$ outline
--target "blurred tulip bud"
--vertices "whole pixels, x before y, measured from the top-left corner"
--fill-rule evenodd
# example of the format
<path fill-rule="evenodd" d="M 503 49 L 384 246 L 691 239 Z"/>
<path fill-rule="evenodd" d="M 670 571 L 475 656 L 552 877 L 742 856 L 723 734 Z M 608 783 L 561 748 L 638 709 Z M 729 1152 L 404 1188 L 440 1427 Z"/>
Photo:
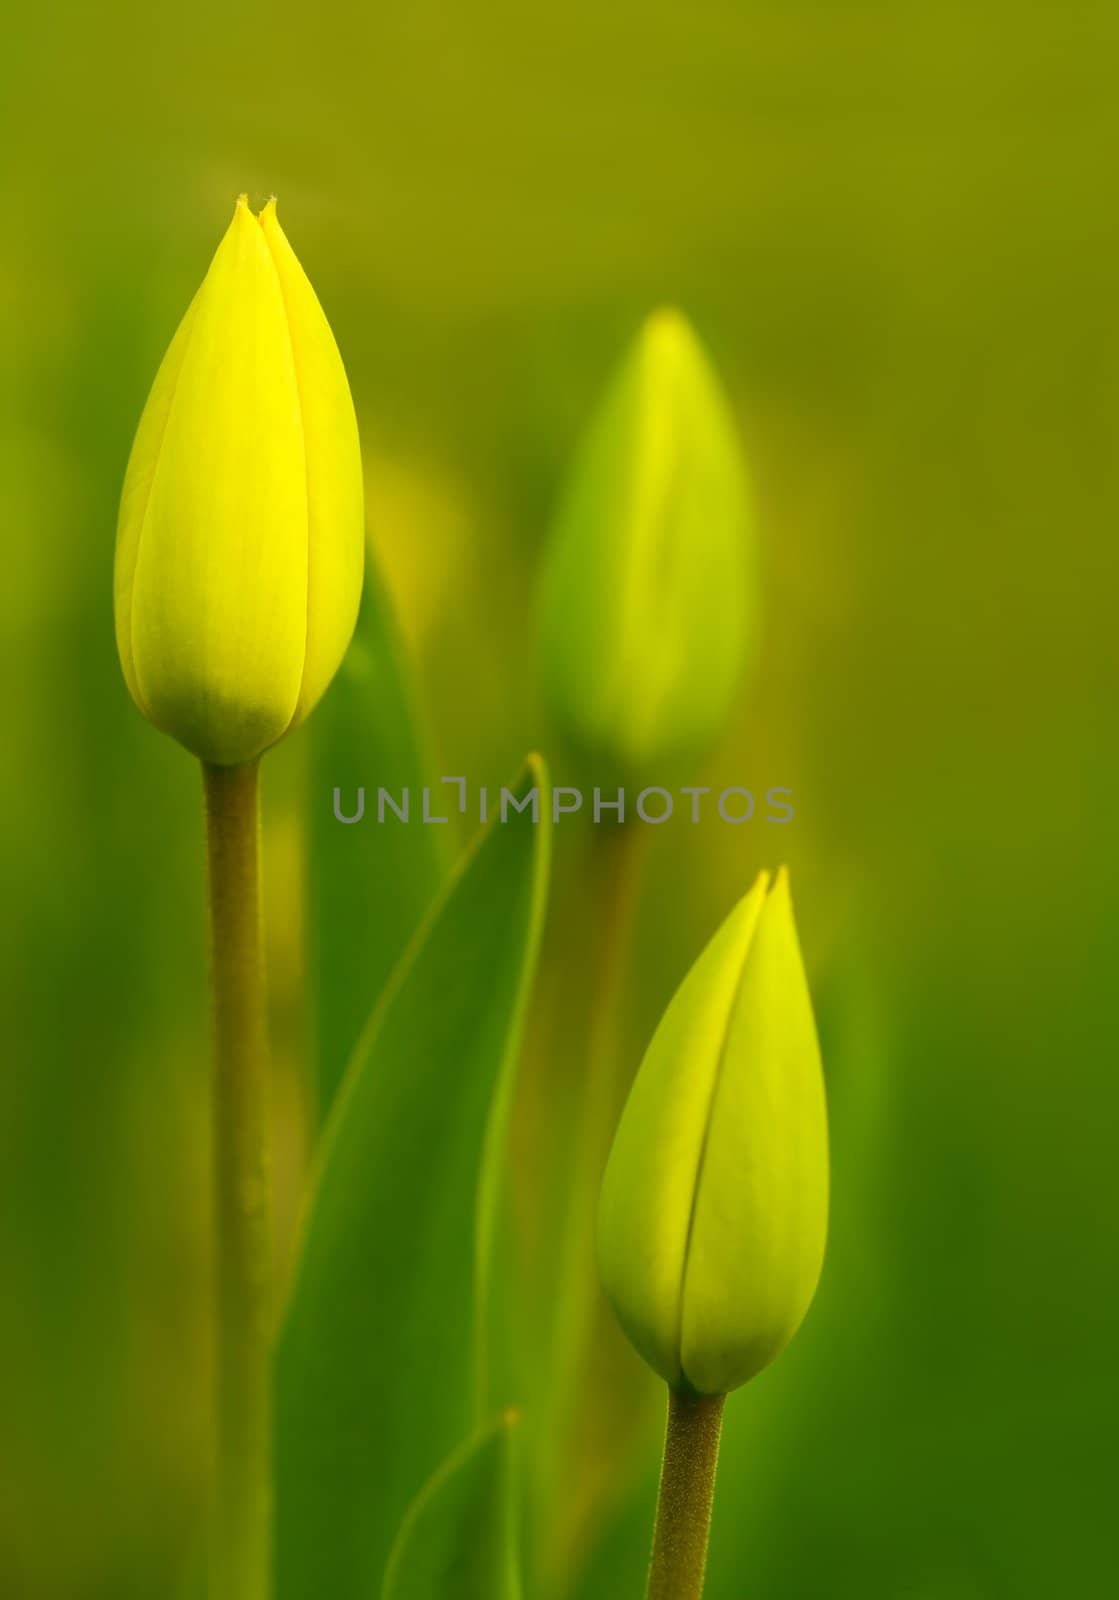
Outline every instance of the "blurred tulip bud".
<path fill-rule="evenodd" d="M 703 1394 L 723 1394 L 749 1380 L 779 1354 L 799 1327 L 814 1294 L 823 1262 L 828 1202 L 828 1155 L 824 1088 L 814 1021 L 792 913 L 786 873 L 782 869 L 770 893 L 766 873 L 735 908 L 679 987 L 652 1041 L 629 1095 L 606 1170 L 599 1210 L 598 1249 L 601 1277 L 625 1331 L 638 1350 L 671 1387 Z"/>
<path fill-rule="evenodd" d="M 159 369 L 137 431 L 124 484 L 117 535 L 115 601 L 118 650 L 129 691 L 148 719 L 206 761 L 227 766 L 252 759 L 306 717 L 327 687 L 347 649 L 357 614 L 363 577 L 364 533 L 361 461 L 354 409 L 340 355 L 322 309 L 278 222 L 274 200 L 256 218 L 242 195 L 231 223 Z"/>
<path fill-rule="evenodd" d="M 751 569 L 745 473 L 734 422 L 717 376 L 690 325 L 680 313 L 662 309 L 649 318 L 610 387 L 582 442 L 552 536 L 543 578 L 541 627 L 545 682 L 557 716 L 583 754 L 629 777 L 651 776 L 707 751 L 724 729 L 739 689 L 750 632 Z"/>

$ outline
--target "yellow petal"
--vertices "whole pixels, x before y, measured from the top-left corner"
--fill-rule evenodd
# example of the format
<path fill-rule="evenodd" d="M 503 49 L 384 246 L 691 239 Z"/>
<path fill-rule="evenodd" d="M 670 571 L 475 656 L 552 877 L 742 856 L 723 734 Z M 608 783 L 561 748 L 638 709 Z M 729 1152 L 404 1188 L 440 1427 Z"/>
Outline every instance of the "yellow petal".
<path fill-rule="evenodd" d="M 781 873 L 759 917 L 733 1010 L 710 1114 L 706 1147 L 698 1179 L 684 1283 L 680 1362 L 689 1385 L 701 1393 L 725 1393 L 750 1379 L 782 1351 L 800 1325 L 815 1293 L 823 1262 L 828 1212 L 828 1151 L 824 1087 L 812 1008 L 796 935 L 786 873 Z"/>
<path fill-rule="evenodd" d="M 744 964 L 763 905 L 767 880 L 765 874 L 735 907 L 678 988 L 645 1055 L 621 1119 L 605 1173 L 599 1210 L 598 1259 L 603 1284 L 630 1339 L 659 1374 L 675 1386 L 682 1378 L 680 1342 L 685 1274 L 695 1193 L 724 1046 Z"/>
<path fill-rule="evenodd" d="M 249 760 L 282 734 L 295 714 L 303 675 L 307 621 L 307 483 L 300 402 L 280 281 L 261 228 L 242 198 L 195 301 L 138 539 L 131 590 L 131 659 L 140 701 L 152 719 L 204 759 L 220 763 Z"/>
<path fill-rule="evenodd" d="M 132 650 L 132 590 L 140 535 L 147 513 L 153 481 L 191 329 L 196 301 L 191 302 L 163 359 L 151 389 L 134 440 L 125 477 L 118 521 L 114 577 L 114 604 L 117 646 L 125 679 L 133 698 L 145 709 L 134 670 Z"/>
<path fill-rule="evenodd" d="M 364 558 L 364 522 L 361 456 L 354 406 L 337 344 L 320 304 L 279 223 L 274 199 L 265 206 L 259 221 L 281 285 L 293 351 L 305 446 L 309 513 L 308 591 L 306 621 L 306 660 L 294 721 L 299 721 L 310 712 L 333 677 L 353 634 L 361 594 Z"/>
<path fill-rule="evenodd" d="M 649 318 L 609 388 L 582 441 L 550 542 L 542 584 L 541 633 L 546 686 L 557 714 L 580 751 L 631 779 L 663 777 L 664 770 L 703 753 L 719 736 L 733 707 L 751 639 L 751 557 L 745 473 L 733 418 L 712 365 L 687 320 L 677 312 L 664 309 Z"/>
<path fill-rule="evenodd" d="M 599 1212 L 599 1262 L 603 1283 L 628 1336 L 653 1367 L 673 1386 L 709 1394 L 724 1393 L 748 1380 L 779 1353 L 798 1328 L 814 1293 L 822 1264 L 827 1220 L 828 1162 L 824 1088 L 812 1011 L 793 921 L 786 874 L 782 871 L 769 897 L 765 873 L 729 916 L 678 989 L 643 1060 L 621 1120 L 605 1174 Z"/>

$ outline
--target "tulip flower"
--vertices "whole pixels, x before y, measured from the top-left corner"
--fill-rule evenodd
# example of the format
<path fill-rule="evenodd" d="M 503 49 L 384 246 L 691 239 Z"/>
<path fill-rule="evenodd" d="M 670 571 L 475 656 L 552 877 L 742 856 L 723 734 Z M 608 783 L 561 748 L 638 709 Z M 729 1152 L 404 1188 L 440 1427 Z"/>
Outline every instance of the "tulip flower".
<path fill-rule="evenodd" d="M 812 1009 L 795 929 L 786 873 L 782 869 L 771 890 L 766 872 L 733 910 L 678 989 L 650 1043 L 621 1118 L 602 1186 L 598 1232 L 599 1265 L 604 1287 L 630 1340 L 669 1386 L 669 1409 L 647 1600 L 699 1600 L 702 1591 L 725 1395 L 772 1362 L 796 1332 L 813 1297 L 823 1262 L 828 1204 L 828 1155 L 824 1087 Z"/>
<path fill-rule="evenodd" d="M 659 310 L 647 320 L 594 416 L 579 450 L 549 546 L 542 586 L 541 629 L 545 682 L 556 715 L 579 750 L 603 768 L 632 779 L 650 776 L 703 754 L 720 736 L 739 690 L 752 632 L 748 500 L 743 461 L 731 409 L 704 349 L 686 319 L 677 311 Z"/>
<path fill-rule="evenodd" d="M 207 827 L 213 1000 L 214 1336 L 213 1484 L 208 1587 L 210 1600 L 267 1600 L 271 1592 L 271 1213 L 268 1174 L 268 1050 L 261 936 L 259 852 L 259 755 L 310 713 L 342 661 L 355 624 L 362 586 L 364 551 L 361 462 L 354 409 L 339 352 L 313 290 L 280 228 L 273 200 L 255 217 L 244 196 L 159 369 L 136 434 L 122 495 L 116 548 L 115 611 L 118 650 L 128 689 L 144 714 L 202 761 Z"/>
<path fill-rule="evenodd" d="M 671 1387 L 703 1395 L 724 1394 L 749 1380 L 785 1348 L 808 1310 L 822 1268 L 827 1219 L 828 1161 L 824 1089 L 814 1021 L 793 918 L 787 875 L 782 869 L 770 891 L 765 872 L 731 913 L 677 990 L 640 1067 L 617 1132 L 603 1184 L 597 1237 L 603 1284 L 632 1343 Z"/>
<path fill-rule="evenodd" d="M 128 688 L 144 715 L 209 764 L 248 763 L 306 717 L 331 681 L 351 638 L 361 595 L 364 549 L 361 460 L 354 409 L 341 359 L 325 315 L 278 222 L 274 200 L 256 218 L 242 195 L 230 225 L 159 369 L 137 431 L 123 490 L 117 538 L 115 604 L 118 651 Z"/>

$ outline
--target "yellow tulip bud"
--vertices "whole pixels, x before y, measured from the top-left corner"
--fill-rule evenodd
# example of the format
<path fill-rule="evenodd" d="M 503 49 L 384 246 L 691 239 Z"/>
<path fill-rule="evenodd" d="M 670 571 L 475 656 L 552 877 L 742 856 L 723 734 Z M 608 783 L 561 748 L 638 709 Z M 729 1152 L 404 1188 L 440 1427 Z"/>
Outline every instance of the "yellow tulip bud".
<path fill-rule="evenodd" d="M 796 1332 L 814 1295 L 823 1261 L 828 1202 L 828 1157 L 824 1087 L 814 1020 L 793 918 L 786 872 L 780 871 L 771 892 L 764 872 L 721 927 L 682 983 L 658 1027 L 629 1095 L 605 1173 L 599 1211 L 598 1252 L 602 1280 L 626 1333 L 644 1357 L 672 1387 L 713 1396 L 745 1383 L 778 1355 Z"/>
<path fill-rule="evenodd" d="M 242 195 L 231 223 L 159 369 L 135 437 L 122 495 L 116 549 L 115 606 L 118 650 L 128 689 L 148 719 L 206 761 L 227 766 L 251 760 L 310 713 L 339 666 L 353 631 L 362 587 L 364 535 L 361 459 L 353 405 L 340 355 L 321 307 L 278 222 L 274 200 L 256 218 Z"/>
<path fill-rule="evenodd" d="M 610 387 L 582 442 L 550 542 L 542 586 L 541 628 L 545 681 L 557 716 L 580 751 L 603 766 L 633 777 L 650 776 L 705 752 L 724 728 L 738 691 L 750 633 L 751 570 L 745 474 L 735 424 L 718 378 L 688 321 L 676 311 L 660 310 L 648 319 Z"/>

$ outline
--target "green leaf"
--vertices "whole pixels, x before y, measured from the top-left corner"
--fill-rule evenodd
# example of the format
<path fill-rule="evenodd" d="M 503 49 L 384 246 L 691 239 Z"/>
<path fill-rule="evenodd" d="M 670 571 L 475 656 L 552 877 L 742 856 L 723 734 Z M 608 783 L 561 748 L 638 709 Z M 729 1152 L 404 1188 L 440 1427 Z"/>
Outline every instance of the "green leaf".
<path fill-rule="evenodd" d="M 318 1104 L 325 1116 L 370 1010 L 451 866 L 452 827 L 399 822 L 388 809 L 382 824 L 377 819 L 377 790 L 381 786 L 397 798 L 406 789 L 418 814 L 424 784 L 429 781 L 411 674 L 389 601 L 370 551 L 361 612 L 350 649 L 331 690 L 310 721 L 310 810 L 308 896 L 309 985 L 313 1012 Z M 338 788 L 342 815 L 355 815 L 358 787 L 367 791 L 364 820 L 347 826 L 335 817 L 334 792 Z"/>
<path fill-rule="evenodd" d="M 550 797 L 544 767 L 533 759 L 513 792 L 539 791 L 539 823 L 528 809 L 494 822 L 465 858 L 391 979 L 357 1050 L 326 1130 L 292 1295 L 278 1345 L 276 1386 L 277 1594 L 280 1600 L 364 1600 L 379 1587 L 393 1538 L 409 1503 L 441 1461 L 478 1423 L 486 1358 L 477 1348 L 490 1277 L 497 1166 L 503 1147 L 503 1126 L 541 934 L 550 848 Z"/>
<path fill-rule="evenodd" d="M 517 1600 L 522 1597 L 517 1535 L 513 1443 L 516 1414 L 508 1412 L 445 1461 L 409 1508 L 389 1558 L 381 1600 Z"/>

